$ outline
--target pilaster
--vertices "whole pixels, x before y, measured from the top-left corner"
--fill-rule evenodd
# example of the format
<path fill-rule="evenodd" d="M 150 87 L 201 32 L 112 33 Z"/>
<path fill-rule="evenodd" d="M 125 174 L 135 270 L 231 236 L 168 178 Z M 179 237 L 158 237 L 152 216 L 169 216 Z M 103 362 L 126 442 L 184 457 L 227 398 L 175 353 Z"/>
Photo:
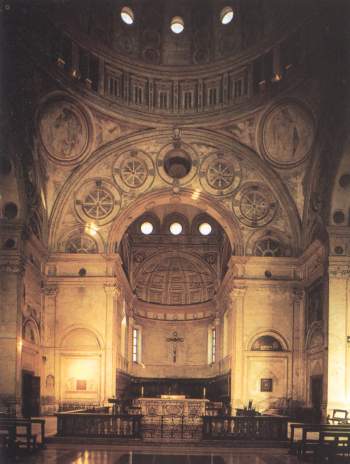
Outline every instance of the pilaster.
<path fill-rule="evenodd" d="M 115 395 L 116 389 L 116 372 L 117 364 L 116 341 L 116 316 L 117 312 L 116 310 L 117 300 L 121 293 L 120 288 L 115 284 L 106 284 L 104 288 L 106 295 L 106 304 L 105 327 L 105 384 L 103 401 L 107 401 L 110 398 Z"/>
<path fill-rule="evenodd" d="M 230 296 L 232 308 L 232 341 L 231 386 L 231 405 L 232 409 L 242 407 L 244 393 L 243 388 L 244 372 L 244 299 L 246 292 L 246 287 L 241 286 L 239 287 L 234 287 L 230 292 Z"/>
<path fill-rule="evenodd" d="M 350 275 L 350 256 L 334 257 L 329 257 L 329 268 L 328 272 L 329 276 L 328 335 L 328 367 L 327 408 L 328 412 L 334 409 L 348 409 L 350 397 L 350 309 L 349 305 L 350 293 L 350 287 L 349 283 Z"/>

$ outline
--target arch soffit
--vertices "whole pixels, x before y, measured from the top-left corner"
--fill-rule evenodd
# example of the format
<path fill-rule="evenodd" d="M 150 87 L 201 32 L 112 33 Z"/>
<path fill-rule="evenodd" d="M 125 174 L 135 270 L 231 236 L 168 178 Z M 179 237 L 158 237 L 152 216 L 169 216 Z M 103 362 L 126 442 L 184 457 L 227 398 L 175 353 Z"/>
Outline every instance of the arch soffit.
<path fill-rule="evenodd" d="M 225 135 L 203 129 L 182 129 L 182 137 L 186 142 L 203 143 L 214 144 L 223 149 L 236 153 L 248 167 L 256 168 L 266 181 L 276 197 L 281 203 L 287 214 L 290 226 L 295 236 L 294 241 L 296 247 L 300 247 L 301 225 L 296 206 L 293 199 L 277 173 L 267 166 L 259 157 L 256 152 Z M 78 169 L 73 171 L 58 195 L 53 206 L 49 221 L 49 247 L 57 242 L 57 233 L 61 215 L 65 204 L 78 186 L 82 179 L 88 175 L 99 163 L 116 152 L 125 150 L 137 143 L 157 140 L 165 144 L 172 140 L 173 130 L 157 130 L 151 129 L 134 135 L 126 135 L 117 141 L 113 141 L 96 150 Z M 241 248 L 242 244 L 241 235 L 238 222 L 230 212 L 222 207 L 217 199 L 201 192 L 200 198 L 211 211 L 214 218 L 220 217 L 219 223 L 228 216 L 232 216 L 231 220 L 226 224 L 233 228 L 236 239 L 229 237 L 233 249 Z M 152 192 L 142 196 L 142 201 L 136 200 L 129 209 L 133 210 L 135 204 L 143 204 L 143 212 L 147 211 L 144 207 L 149 204 L 149 197 L 156 192 Z M 181 192 L 187 192 L 185 196 L 190 204 L 198 205 L 198 198 L 191 202 L 191 195 L 193 191 L 189 189 L 181 189 Z M 123 215 L 123 211 L 116 219 L 112 228 L 110 236 L 116 235 L 113 231 L 117 222 L 120 228 L 120 220 Z M 221 209 L 220 214 L 214 215 L 215 210 Z M 128 222 L 127 226 L 137 218 L 134 217 Z M 164 192 L 168 190 L 167 194 L 169 198 L 169 188 L 165 188 Z M 228 229 L 224 227 L 225 231 L 229 236 Z"/>
<path fill-rule="evenodd" d="M 209 270 L 215 280 L 216 276 L 215 272 L 209 264 L 205 262 L 198 256 L 193 253 L 184 252 L 176 251 L 163 252 L 160 256 L 157 252 L 146 258 L 140 266 L 134 278 L 135 282 L 141 272 L 142 273 L 145 266 L 147 266 L 150 262 L 154 261 L 156 264 L 170 257 L 183 258 L 188 261 L 192 261 L 199 266 L 203 267 L 204 266 Z"/>
<path fill-rule="evenodd" d="M 288 352 L 289 350 L 288 344 L 286 340 L 278 331 L 269 329 L 264 329 L 257 332 L 256 332 L 250 337 L 246 346 L 246 350 L 248 351 L 252 351 L 251 349 L 253 345 L 260 337 L 265 336 L 270 336 L 274 338 L 281 344 L 283 351 L 281 352 L 269 352 L 268 350 L 268 353 L 273 353 L 275 354 Z"/>
<path fill-rule="evenodd" d="M 83 330 L 92 335 L 95 337 L 99 345 L 101 352 L 104 348 L 104 344 L 102 335 L 93 327 L 89 325 L 79 324 L 75 324 L 68 326 L 64 331 L 64 332 L 60 338 L 60 341 L 59 346 L 61 349 L 65 349 L 64 344 L 65 342 L 72 333 L 77 330 Z"/>

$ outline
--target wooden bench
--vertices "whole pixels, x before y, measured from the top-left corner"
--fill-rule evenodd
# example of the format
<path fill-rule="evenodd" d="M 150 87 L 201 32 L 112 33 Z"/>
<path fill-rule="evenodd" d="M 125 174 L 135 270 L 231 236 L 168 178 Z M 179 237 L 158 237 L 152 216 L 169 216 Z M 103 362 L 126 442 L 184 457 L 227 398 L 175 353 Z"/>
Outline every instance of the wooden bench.
<path fill-rule="evenodd" d="M 290 444 L 290 452 L 293 454 L 297 454 L 299 458 L 304 458 L 308 451 L 311 451 L 315 453 L 320 444 L 321 433 L 327 433 L 325 432 L 334 433 L 338 432 L 343 433 L 350 433 L 350 425 L 343 424 L 341 425 L 319 424 L 309 424 L 295 423 L 290 425 L 291 429 Z M 299 428 L 302 430 L 302 435 L 301 440 L 295 440 L 295 430 Z M 317 439 L 309 437 L 309 434 L 319 434 Z"/>
<path fill-rule="evenodd" d="M 350 452 L 350 429 L 339 431 L 341 430 L 333 431 L 335 430 L 322 431 L 320 432 L 319 443 L 315 451 L 315 457 L 317 460 L 317 462 L 327 462 L 332 463 L 336 462 L 336 459 L 345 458 L 347 462 L 349 462 Z"/>
<path fill-rule="evenodd" d="M 11 417 L 0 417 L 0 434 L 4 446 L 9 447 L 18 447 L 26 444 L 27 449 L 33 449 L 39 447 L 45 447 L 45 419 L 30 419 Z M 37 434 L 34 434 L 32 430 L 32 425 L 36 423 L 40 424 L 41 436 L 41 441 L 38 445 L 37 438 Z M 22 430 L 25 429 L 25 432 Z"/>
<path fill-rule="evenodd" d="M 6 419 L 0 418 L 0 429 L 2 438 L 3 446 L 10 448 L 17 448 L 23 445 L 26 445 L 27 449 L 35 449 L 37 446 L 37 435 L 32 433 L 32 425 L 30 420 L 15 419 L 7 418 Z"/>

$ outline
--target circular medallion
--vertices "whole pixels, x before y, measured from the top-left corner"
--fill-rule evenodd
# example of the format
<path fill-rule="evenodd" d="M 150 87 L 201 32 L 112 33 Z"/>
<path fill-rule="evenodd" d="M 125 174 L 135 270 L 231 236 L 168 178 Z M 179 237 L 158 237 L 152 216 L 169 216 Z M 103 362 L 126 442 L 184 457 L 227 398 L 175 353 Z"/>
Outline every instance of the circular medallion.
<path fill-rule="evenodd" d="M 67 240 L 65 247 L 65 252 L 70 253 L 97 253 L 98 251 L 97 245 L 95 241 L 90 237 L 85 234 L 79 235 L 74 235 Z"/>
<path fill-rule="evenodd" d="M 169 144 L 162 148 L 157 157 L 157 167 L 159 174 L 163 180 L 169 184 L 173 184 L 175 183 L 180 186 L 186 184 L 192 180 L 196 174 L 198 163 L 197 155 L 191 147 L 182 143 L 175 147 L 173 144 Z"/>
<path fill-rule="evenodd" d="M 242 188 L 235 197 L 233 201 L 233 210 L 238 219 L 244 224 L 250 227 L 259 227 L 264 226 L 272 220 L 277 210 L 278 205 L 271 192 L 264 186 L 257 184 L 252 184 Z"/>
<path fill-rule="evenodd" d="M 77 106 L 72 102 L 65 100 L 53 100 L 45 105 L 39 115 L 39 132 L 42 143 L 47 153 L 55 160 L 67 163 L 75 162 L 85 154 L 87 150 L 89 138 L 89 126 L 86 118 Z"/>
<path fill-rule="evenodd" d="M 202 162 L 199 175 L 201 183 L 204 189 L 215 195 L 226 195 L 231 193 L 239 186 L 241 177 L 241 171 L 239 163 L 236 159 L 220 153 L 211 155 Z"/>
<path fill-rule="evenodd" d="M 286 168 L 295 166 L 304 161 L 311 151 L 314 142 L 315 134 L 315 130 L 313 118 L 309 111 L 300 104 L 295 102 L 284 102 L 272 108 L 263 118 L 260 131 L 260 145 L 263 155 L 273 164 L 278 167 Z"/>
<path fill-rule="evenodd" d="M 96 186 L 96 188 L 92 189 L 86 196 L 81 204 L 83 210 L 86 215 L 93 219 L 102 219 L 106 217 L 113 211 L 114 203 L 114 199 L 112 195 L 108 190 L 101 186 Z"/>
<path fill-rule="evenodd" d="M 152 160 L 149 157 L 146 153 L 134 150 L 135 151 L 129 151 L 119 156 L 113 166 L 113 176 L 115 181 L 120 188 L 126 192 L 136 191 L 137 189 L 138 192 L 147 190 L 153 182 L 155 172 Z"/>
<path fill-rule="evenodd" d="M 75 208 L 78 215 L 85 223 L 89 223 L 93 222 L 100 226 L 106 224 L 114 219 L 120 208 L 121 199 L 118 190 L 109 181 L 100 179 L 91 179 L 78 188 L 75 194 Z"/>

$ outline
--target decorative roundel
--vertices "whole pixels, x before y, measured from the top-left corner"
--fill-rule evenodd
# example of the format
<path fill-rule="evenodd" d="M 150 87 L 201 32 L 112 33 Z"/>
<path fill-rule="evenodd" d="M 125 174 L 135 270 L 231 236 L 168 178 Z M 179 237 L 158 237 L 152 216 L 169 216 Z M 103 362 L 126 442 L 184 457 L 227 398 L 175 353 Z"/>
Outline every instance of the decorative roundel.
<path fill-rule="evenodd" d="M 59 100 L 57 98 L 46 103 L 40 111 L 38 123 L 40 139 L 47 153 L 53 160 L 68 164 L 73 163 L 81 159 L 87 154 L 89 145 L 90 125 L 87 118 L 76 104 L 68 100 L 63 99 Z"/>
<path fill-rule="evenodd" d="M 200 180 L 203 187 L 206 190 L 210 193 L 216 195 L 226 195 L 231 193 L 239 186 L 241 178 L 241 171 L 239 161 L 220 153 L 208 156 L 202 163 L 199 174 Z"/>
<path fill-rule="evenodd" d="M 117 214 L 120 208 L 121 199 L 118 190 L 110 182 L 99 179 L 89 181 L 78 189 L 75 195 L 75 208 L 80 218 L 85 222 L 94 222 L 99 225 L 103 225 L 111 221 Z"/>
<path fill-rule="evenodd" d="M 261 150 L 266 159 L 277 167 L 286 168 L 295 166 L 304 161 L 311 151 L 314 142 L 315 134 L 315 127 L 313 118 L 310 112 L 299 103 L 292 101 L 286 101 L 273 107 L 263 117 L 260 127 L 259 137 Z"/>
<path fill-rule="evenodd" d="M 238 192 L 233 201 L 233 210 L 238 219 L 244 224 L 250 227 L 259 227 L 264 226 L 272 220 L 277 210 L 278 204 L 269 189 L 259 184 L 251 184 L 245 186 Z"/>
<path fill-rule="evenodd" d="M 134 150 L 135 151 L 130 151 L 119 156 L 113 167 L 113 176 L 115 181 L 120 188 L 125 191 L 128 192 L 137 190 L 138 192 L 147 190 L 153 182 L 155 172 L 153 162 L 147 154 L 143 152 Z"/>
<path fill-rule="evenodd" d="M 157 159 L 157 167 L 160 177 L 169 184 L 185 185 L 191 181 L 196 174 L 198 165 L 198 157 L 195 151 L 189 146 L 182 143 L 180 146 L 174 146 L 173 144 L 169 144 L 163 147 L 159 153 Z"/>
<path fill-rule="evenodd" d="M 91 218 L 99 220 L 103 219 L 109 215 L 113 211 L 114 203 L 114 199 L 112 195 L 108 190 L 101 186 L 96 186 L 96 188 L 92 189 L 85 197 L 81 202 L 82 208 L 85 214 Z"/>

